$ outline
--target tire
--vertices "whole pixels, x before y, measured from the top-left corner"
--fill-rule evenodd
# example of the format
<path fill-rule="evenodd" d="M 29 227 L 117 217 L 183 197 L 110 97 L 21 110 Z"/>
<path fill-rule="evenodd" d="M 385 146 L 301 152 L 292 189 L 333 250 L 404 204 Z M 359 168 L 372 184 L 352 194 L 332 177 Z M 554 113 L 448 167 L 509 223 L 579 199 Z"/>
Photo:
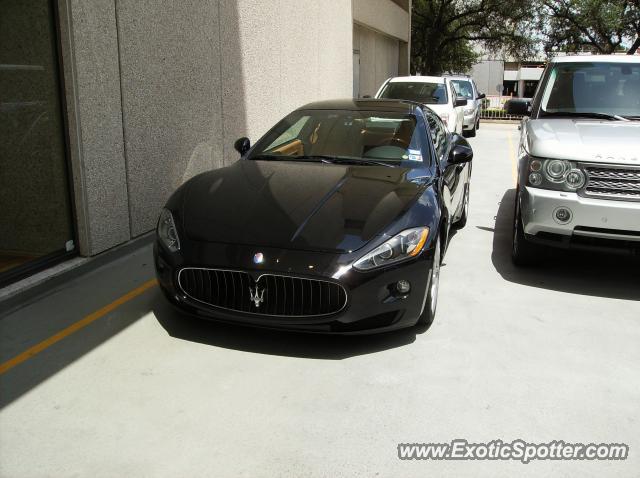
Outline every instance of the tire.
<path fill-rule="evenodd" d="M 541 247 L 538 245 L 531 242 L 526 239 L 522 222 L 521 212 L 518 199 L 518 195 L 516 193 L 516 202 L 514 216 L 513 234 L 511 255 L 513 264 L 519 267 L 525 267 L 533 265 L 540 261 L 540 257 Z"/>
<path fill-rule="evenodd" d="M 463 211 L 461 216 L 456 222 L 452 224 L 453 229 L 459 230 L 465 227 L 467 223 L 468 217 L 470 197 L 470 186 L 468 183 L 465 187 L 465 190 L 463 202 Z"/>
<path fill-rule="evenodd" d="M 467 136 L 470 137 L 475 137 L 476 135 L 476 129 L 475 127 L 470 130 L 467 131 Z"/>
<path fill-rule="evenodd" d="M 432 324 L 436 313 L 439 288 L 440 269 L 442 256 L 441 251 L 441 241 L 438 237 L 435 248 L 433 263 L 429 279 L 429 289 L 427 298 L 425 304 L 424 310 L 418 320 L 416 325 L 426 329 Z"/>
<path fill-rule="evenodd" d="M 476 124 L 475 129 L 478 130 L 480 129 L 480 119 L 478 119 Z"/>

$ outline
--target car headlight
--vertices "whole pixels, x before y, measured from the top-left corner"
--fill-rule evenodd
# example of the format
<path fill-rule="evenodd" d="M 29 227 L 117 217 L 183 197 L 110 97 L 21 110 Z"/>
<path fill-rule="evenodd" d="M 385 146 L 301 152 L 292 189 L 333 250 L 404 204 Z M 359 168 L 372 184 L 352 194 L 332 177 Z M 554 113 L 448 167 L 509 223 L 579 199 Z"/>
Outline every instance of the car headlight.
<path fill-rule="evenodd" d="M 528 178 L 527 182 L 529 186 L 540 188 L 572 192 L 576 191 L 584 186 L 587 178 L 585 172 L 579 168 L 575 162 L 564 160 L 552 159 L 546 160 L 542 159 L 530 158 L 528 165 Z"/>
<path fill-rule="evenodd" d="M 171 252 L 177 252 L 180 248 L 180 242 L 171 212 L 167 209 L 163 209 L 160 215 L 157 227 L 157 235 L 160 240 Z"/>
<path fill-rule="evenodd" d="M 474 111 L 474 109 L 472 108 L 467 108 L 469 109 L 464 109 L 464 114 L 467 115 L 471 115 Z"/>
<path fill-rule="evenodd" d="M 429 227 L 419 227 L 405 230 L 401 232 L 362 257 L 352 265 L 355 269 L 364 271 L 384 266 L 402 261 L 417 256 L 423 249 L 426 243 L 429 233 Z"/>

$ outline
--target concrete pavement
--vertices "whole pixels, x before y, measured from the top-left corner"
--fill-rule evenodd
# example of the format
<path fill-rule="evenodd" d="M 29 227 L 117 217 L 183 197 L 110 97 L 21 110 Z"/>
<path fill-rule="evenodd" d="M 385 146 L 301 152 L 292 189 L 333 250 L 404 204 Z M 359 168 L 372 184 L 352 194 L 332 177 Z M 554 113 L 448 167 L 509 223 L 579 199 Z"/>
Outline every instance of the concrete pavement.
<path fill-rule="evenodd" d="M 70 476 L 385 476 L 527 477 L 552 476 L 637 476 L 640 465 L 640 269 L 637 262 L 606 256 L 552 253 L 542 268 L 516 270 L 509 261 L 514 179 L 513 162 L 518 131 L 515 125 L 483 125 L 471 142 L 475 152 L 470 215 L 467 227 L 454 236 L 443 266 L 438 315 L 430 330 L 417 336 L 414 330 L 370 337 L 323 337 L 253 330 L 202 322 L 178 315 L 166 303 L 155 286 L 0 375 L 0 475 L 10 477 Z M 3 363 L 154 278 L 149 246 L 67 282 L 0 318 L 0 358 Z M 531 463 L 483 461 L 399 461 L 396 447 L 399 442 L 448 442 L 459 437 L 474 442 L 504 440 L 628 443 L 632 449 L 627 462 L 542 461 Z"/>

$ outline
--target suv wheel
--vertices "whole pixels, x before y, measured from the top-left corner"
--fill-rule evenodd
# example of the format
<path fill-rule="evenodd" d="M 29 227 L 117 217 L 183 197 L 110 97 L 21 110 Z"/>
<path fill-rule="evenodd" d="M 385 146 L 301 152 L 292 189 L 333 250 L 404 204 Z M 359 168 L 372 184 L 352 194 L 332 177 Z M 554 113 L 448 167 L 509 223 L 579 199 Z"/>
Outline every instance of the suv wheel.
<path fill-rule="evenodd" d="M 517 266 L 524 267 L 533 265 L 536 262 L 540 260 L 540 247 L 536 244 L 532 243 L 526 239 L 522 223 L 521 212 L 517 193 L 514 217 L 513 237 L 512 244 L 512 262 Z"/>

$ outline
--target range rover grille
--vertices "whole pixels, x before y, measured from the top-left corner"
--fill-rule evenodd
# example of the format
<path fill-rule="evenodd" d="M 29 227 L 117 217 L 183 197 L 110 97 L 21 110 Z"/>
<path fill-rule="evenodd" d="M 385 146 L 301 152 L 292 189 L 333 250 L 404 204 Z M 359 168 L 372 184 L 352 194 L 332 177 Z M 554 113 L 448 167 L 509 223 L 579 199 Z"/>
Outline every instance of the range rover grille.
<path fill-rule="evenodd" d="M 634 200 L 640 200 L 640 168 L 632 168 L 628 167 L 620 168 L 604 167 L 589 165 L 586 168 L 588 178 L 584 191 L 585 196 L 602 198 Z"/>
<path fill-rule="evenodd" d="M 195 300 L 211 307 L 241 312 L 268 316 L 297 317 L 330 315 L 339 312 L 346 306 L 347 296 L 345 289 L 339 284 L 322 280 L 267 274 L 261 275 L 256 282 L 247 272 L 214 269 L 192 268 L 183 268 L 178 275 L 179 286 L 186 295 Z"/>

